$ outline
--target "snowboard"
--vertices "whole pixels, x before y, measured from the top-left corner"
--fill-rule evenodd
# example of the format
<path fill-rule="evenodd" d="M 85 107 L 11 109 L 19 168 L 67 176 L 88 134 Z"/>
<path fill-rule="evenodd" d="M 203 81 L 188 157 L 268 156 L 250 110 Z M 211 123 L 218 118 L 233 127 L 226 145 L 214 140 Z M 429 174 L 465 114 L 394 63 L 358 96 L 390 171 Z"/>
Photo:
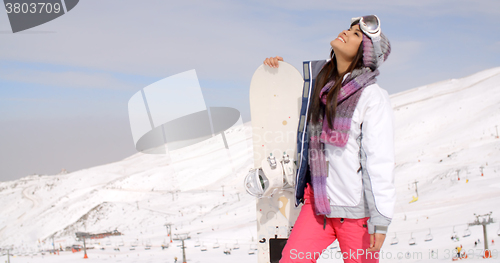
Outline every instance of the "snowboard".
<path fill-rule="evenodd" d="M 283 248 L 300 211 L 301 206 L 295 207 L 294 185 L 295 187 L 297 144 L 297 129 L 300 116 L 300 109 L 302 101 L 303 79 L 299 71 L 288 63 L 279 61 L 279 68 L 272 68 L 266 65 L 259 66 L 253 75 L 250 86 L 250 101 L 254 162 L 254 169 L 260 169 L 269 180 L 268 187 L 275 189 L 267 193 L 262 197 L 257 199 L 257 226 L 258 242 L 257 246 L 259 263 L 279 262 Z"/>

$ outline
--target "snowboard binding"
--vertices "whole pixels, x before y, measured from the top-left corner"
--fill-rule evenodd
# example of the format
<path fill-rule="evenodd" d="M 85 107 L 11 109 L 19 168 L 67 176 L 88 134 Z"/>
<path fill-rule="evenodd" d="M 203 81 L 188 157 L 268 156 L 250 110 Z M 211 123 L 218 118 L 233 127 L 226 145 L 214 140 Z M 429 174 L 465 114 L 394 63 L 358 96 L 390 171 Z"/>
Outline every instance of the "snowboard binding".
<path fill-rule="evenodd" d="M 265 159 L 263 159 L 260 168 L 251 169 L 245 178 L 244 185 L 247 193 L 257 198 L 270 197 L 276 192 L 280 190 L 289 190 L 293 191 L 295 184 L 295 180 L 296 170 L 295 163 L 289 155 L 284 152 L 281 160 L 276 161 L 276 157 L 271 154 Z"/>

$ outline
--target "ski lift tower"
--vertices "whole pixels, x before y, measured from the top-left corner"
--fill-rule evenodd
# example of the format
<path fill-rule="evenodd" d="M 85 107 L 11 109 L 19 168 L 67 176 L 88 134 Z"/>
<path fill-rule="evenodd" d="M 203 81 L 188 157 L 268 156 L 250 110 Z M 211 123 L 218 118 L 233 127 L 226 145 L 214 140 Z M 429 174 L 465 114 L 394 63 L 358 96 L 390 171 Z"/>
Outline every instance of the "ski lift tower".
<path fill-rule="evenodd" d="M 182 243 L 183 259 L 183 263 L 187 263 L 185 252 L 185 249 L 184 240 L 189 238 L 189 234 L 187 233 L 183 233 L 179 234 L 176 234 L 178 239 L 180 239 Z"/>
<path fill-rule="evenodd" d="M 171 226 L 174 224 L 169 223 L 165 224 L 165 225 L 167 229 L 168 235 L 170 238 L 170 243 L 172 243 L 172 239 L 171 228 Z"/>
<path fill-rule="evenodd" d="M 416 185 L 415 186 L 415 188 L 416 198 L 414 195 L 412 201 L 408 202 L 411 203 L 418 201 L 418 189 L 417 187 L 418 181 L 415 180 L 412 184 Z"/>
<path fill-rule="evenodd" d="M 485 256 L 488 252 L 487 251 L 489 250 L 488 246 L 487 229 L 487 225 L 494 222 L 492 217 L 491 219 L 491 216 L 492 212 L 490 212 L 490 213 L 482 215 L 476 215 L 474 212 L 474 216 L 476 216 L 476 220 L 472 223 L 469 223 L 469 226 L 477 225 L 481 225 L 483 226 L 484 244 Z"/>
<path fill-rule="evenodd" d="M 417 198 L 418 198 L 418 188 L 417 187 L 418 181 L 415 180 L 414 182 L 415 186 L 415 190 Z"/>
<path fill-rule="evenodd" d="M 7 259 L 6 263 L 10 263 L 10 251 L 11 251 L 13 247 L 11 244 L 11 246 L 7 248 Z"/>
<path fill-rule="evenodd" d="M 77 232 L 75 233 L 77 240 L 83 240 L 84 248 L 84 259 L 87 259 L 88 257 L 86 251 L 86 244 L 85 240 L 88 238 L 90 238 L 90 234 L 85 232 Z"/>
<path fill-rule="evenodd" d="M 52 244 L 53 248 L 53 253 L 55 254 L 56 253 L 55 248 L 54 237 L 55 233 L 51 235 Z"/>

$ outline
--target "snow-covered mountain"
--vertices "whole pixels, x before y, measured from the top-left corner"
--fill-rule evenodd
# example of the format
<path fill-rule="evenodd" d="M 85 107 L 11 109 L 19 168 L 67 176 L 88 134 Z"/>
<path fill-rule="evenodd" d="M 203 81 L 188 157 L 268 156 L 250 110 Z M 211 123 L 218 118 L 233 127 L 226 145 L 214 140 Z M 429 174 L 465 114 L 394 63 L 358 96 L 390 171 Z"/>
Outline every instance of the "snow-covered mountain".
<path fill-rule="evenodd" d="M 79 231 L 94 232 L 118 230 L 125 235 L 90 242 L 112 243 L 111 247 L 123 242 L 127 252 L 132 242 L 138 242 L 139 246 L 151 243 L 156 252 L 148 252 L 153 257 L 183 258 L 176 240 L 165 253 L 158 247 L 165 241 L 169 241 L 165 224 L 172 224 L 172 232 L 176 234 L 189 232 L 191 239 L 187 241 L 188 261 L 197 262 L 211 261 L 229 262 L 236 257 L 242 262 L 257 262 L 256 256 L 247 254 L 256 241 L 256 224 L 255 199 L 247 194 L 243 187 L 243 179 L 252 165 L 251 123 L 234 126 L 225 132 L 230 149 L 226 149 L 220 135 L 192 146 L 170 152 L 169 156 L 137 154 L 117 162 L 60 175 L 33 175 L 14 181 L 0 182 L 0 247 L 11 247 L 20 252 L 52 247 L 51 235 L 56 247 L 74 244 L 74 233 Z M 434 250 L 440 259 L 449 260 L 453 248 L 462 244 L 465 249 L 474 249 L 474 240 L 484 242 L 480 225 L 468 227 L 472 236 L 462 237 L 469 223 L 475 219 L 474 213 L 485 214 L 490 212 L 497 221 L 500 216 L 500 142 L 497 129 L 500 124 L 500 68 L 494 68 L 460 79 L 448 80 L 402 92 L 391 96 L 396 122 L 396 182 L 398 198 L 395 215 L 383 248 L 384 253 L 391 253 L 392 259 L 401 256 L 409 262 L 418 261 L 419 253 L 424 261 L 429 258 L 429 251 Z M 495 249 L 490 240 L 498 238 L 499 224 L 488 225 L 489 248 Z M 232 248 L 237 244 L 242 247 L 229 257 L 221 252 L 225 247 Z M 129 258 L 123 248 L 121 254 L 99 254 L 103 257 Z M 457 242 L 451 241 L 453 231 L 461 239 Z M 416 192 L 415 185 L 418 189 L 418 201 L 410 203 Z M 324 257 L 317 262 L 331 262 L 333 257 Z M 433 237 L 432 241 L 424 242 L 430 231 Z M 416 245 L 409 246 L 409 238 L 414 238 Z M 390 245 L 396 235 L 399 242 L 395 245 Z M 207 252 L 200 252 L 200 246 L 206 246 Z M 332 262 L 343 262 L 339 258 L 334 258 Z M 219 249 L 212 248 L 217 244 L 221 245 Z M 91 251 L 96 254 L 105 252 Z"/>

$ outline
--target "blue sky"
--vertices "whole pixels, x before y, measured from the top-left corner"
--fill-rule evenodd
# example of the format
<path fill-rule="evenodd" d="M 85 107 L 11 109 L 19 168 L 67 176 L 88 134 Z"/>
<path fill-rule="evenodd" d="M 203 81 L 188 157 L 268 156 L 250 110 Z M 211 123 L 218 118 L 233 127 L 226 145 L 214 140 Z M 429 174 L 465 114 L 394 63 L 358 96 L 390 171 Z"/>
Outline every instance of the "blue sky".
<path fill-rule="evenodd" d="M 460 78 L 482 70 L 500 66 L 500 29 L 497 25 L 500 14 L 500 1 L 429 0 L 419 1 L 225 1 L 150 1 L 84 0 L 64 16 L 30 30 L 12 34 L 6 12 L 0 10 L 0 146 L 0 181 L 11 180 L 35 173 L 44 174 L 55 174 L 63 167 L 72 171 L 119 160 L 135 153 L 128 119 L 127 104 L 131 96 L 142 88 L 160 79 L 192 69 L 196 70 L 207 106 L 233 107 L 240 111 L 245 122 L 250 120 L 248 90 L 252 74 L 266 57 L 279 55 L 299 69 L 303 60 L 327 59 L 330 51 L 329 42 L 349 25 L 351 17 L 375 13 L 382 19 L 382 29 L 391 41 L 392 52 L 387 61 L 380 69 L 379 84 L 391 94 L 450 78 Z"/>

